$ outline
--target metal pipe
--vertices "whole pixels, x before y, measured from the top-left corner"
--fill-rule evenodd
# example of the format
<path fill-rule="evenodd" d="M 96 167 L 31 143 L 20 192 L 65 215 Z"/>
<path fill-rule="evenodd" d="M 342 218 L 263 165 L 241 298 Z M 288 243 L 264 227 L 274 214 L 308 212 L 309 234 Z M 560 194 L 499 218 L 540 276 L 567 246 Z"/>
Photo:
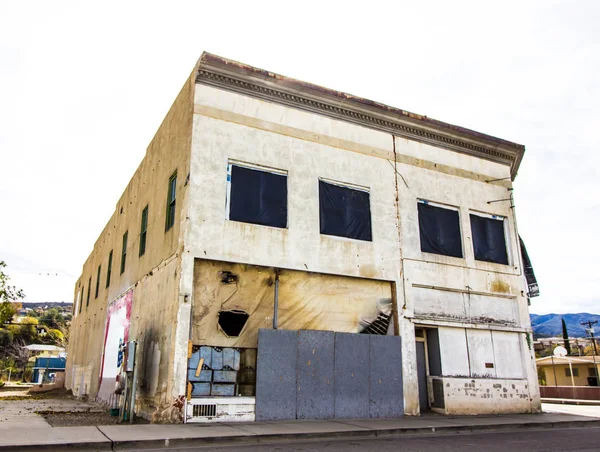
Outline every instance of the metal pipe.
<path fill-rule="evenodd" d="M 137 372 L 136 360 L 137 356 L 137 342 L 130 342 L 130 345 L 133 345 L 133 350 L 129 350 L 129 353 L 133 352 L 134 356 L 133 361 L 132 382 L 131 395 L 131 400 L 129 410 L 130 419 L 129 420 L 131 425 L 134 422 L 135 410 L 136 386 Z"/>
<path fill-rule="evenodd" d="M 273 329 L 277 330 L 278 326 L 278 309 L 279 287 L 279 270 L 275 268 L 275 281 L 274 302 L 274 306 L 273 325 Z"/>

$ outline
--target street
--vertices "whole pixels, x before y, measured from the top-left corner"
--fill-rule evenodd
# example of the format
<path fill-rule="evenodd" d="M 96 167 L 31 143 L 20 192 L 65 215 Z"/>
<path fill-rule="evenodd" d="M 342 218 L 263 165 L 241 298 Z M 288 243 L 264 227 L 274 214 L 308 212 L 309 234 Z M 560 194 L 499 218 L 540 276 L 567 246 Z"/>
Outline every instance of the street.
<path fill-rule="evenodd" d="M 171 449 L 171 450 L 190 451 L 194 450 L 203 451 L 207 450 L 225 452 L 232 451 L 259 452 L 314 452 L 318 451 L 337 452 L 372 451 L 376 452 L 399 451 L 424 452 L 448 452 L 452 451 L 471 452 L 510 452 L 523 451 L 532 452 L 563 451 L 600 452 L 600 427 L 589 427 L 587 428 L 543 429 L 538 430 L 493 432 L 472 434 L 401 436 L 391 438 L 338 440 L 322 442 L 312 441 L 255 444 L 251 445 L 236 445 L 224 447 L 212 447 Z"/>

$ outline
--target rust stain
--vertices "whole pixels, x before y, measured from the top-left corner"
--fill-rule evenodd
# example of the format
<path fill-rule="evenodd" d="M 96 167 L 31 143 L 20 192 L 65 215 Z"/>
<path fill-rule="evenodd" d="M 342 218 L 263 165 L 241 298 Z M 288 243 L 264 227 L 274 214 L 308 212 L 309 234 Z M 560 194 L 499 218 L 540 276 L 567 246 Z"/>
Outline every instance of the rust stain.
<path fill-rule="evenodd" d="M 496 280 L 491 283 L 490 289 L 492 292 L 503 293 L 510 293 L 510 288 L 509 284 L 503 281 L 497 280 Z"/>

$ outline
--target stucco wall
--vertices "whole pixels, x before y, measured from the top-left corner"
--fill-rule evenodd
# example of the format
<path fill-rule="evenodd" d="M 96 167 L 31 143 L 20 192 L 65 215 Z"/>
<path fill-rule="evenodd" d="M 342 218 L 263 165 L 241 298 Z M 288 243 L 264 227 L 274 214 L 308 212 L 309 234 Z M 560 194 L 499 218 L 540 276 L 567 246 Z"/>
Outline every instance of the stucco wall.
<path fill-rule="evenodd" d="M 488 201 L 510 197 L 510 168 L 500 164 L 392 136 L 386 133 L 198 84 L 195 96 L 191 173 L 189 227 L 186 252 L 192 257 L 394 281 L 398 300 L 400 333 L 403 338 L 405 413 L 416 414 L 418 409 L 413 323 L 484 328 L 488 334 L 495 327 L 515 332 L 528 332 L 529 324 L 513 211 L 508 202 L 488 204 Z M 278 229 L 228 221 L 226 209 L 226 167 L 232 160 L 288 171 L 288 229 Z M 318 181 L 320 177 L 370 188 L 373 225 L 373 242 L 362 242 L 319 235 Z M 420 251 L 417 204 L 419 198 L 458 207 L 460 214 L 464 259 L 427 254 Z M 470 236 L 469 214 L 471 210 L 504 216 L 507 222 L 509 266 L 475 261 Z M 530 361 L 522 360 L 520 371 L 535 383 L 535 370 Z M 192 260 L 184 271 L 186 280 L 193 281 Z"/>
<path fill-rule="evenodd" d="M 531 395 L 528 380 L 482 379 L 456 378 L 441 378 L 444 396 L 445 408 L 437 408 L 433 410 L 446 414 L 466 415 L 489 414 L 524 413 L 537 411 L 531 402 Z"/>
<path fill-rule="evenodd" d="M 177 323 L 178 307 L 185 302 L 178 296 L 180 266 L 178 258 L 182 244 L 180 233 L 181 223 L 185 218 L 181 214 L 187 204 L 186 193 L 191 141 L 194 81 L 194 71 L 179 94 L 147 149 L 146 154 L 117 204 L 114 212 L 95 244 L 83 267 L 81 276 L 76 285 L 74 299 L 83 303 L 81 310 L 75 309 L 68 353 L 66 386 L 78 395 L 93 397 L 97 395 L 106 321 L 106 306 L 131 287 L 134 292 L 130 339 L 156 344 L 161 365 L 160 372 L 150 385 L 146 396 L 142 387 L 140 410 L 149 417 L 158 406 L 164 408 L 167 399 L 177 399 L 179 392 L 173 393 L 168 374 L 173 371 L 174 327 Z M 169 177 L 177 170 L 177 189 L 175 225 L 165 233 L 165 220 Z M 147 204 L 149 212 L 145 255 L 139 256 L 141 214 Z M 127 254 L 125 272 L 120 273 L 123 234 L 128 231 Z M 112 249 L 113 255 L 110 287 L 106 288 L 106 281 L 109 253 Z M 95 297 L 98 265 L 102 265 L 98 298 Z M 90 276 L 92 280 L 90 303 L 86 306 L 87 292 Z M 137 363 L 145 368 L 148 354 L 142 354 Z M 150 353 L 155 360 L 158 353 Z M 81 298 L 81 288 L 85 290 Z"/>

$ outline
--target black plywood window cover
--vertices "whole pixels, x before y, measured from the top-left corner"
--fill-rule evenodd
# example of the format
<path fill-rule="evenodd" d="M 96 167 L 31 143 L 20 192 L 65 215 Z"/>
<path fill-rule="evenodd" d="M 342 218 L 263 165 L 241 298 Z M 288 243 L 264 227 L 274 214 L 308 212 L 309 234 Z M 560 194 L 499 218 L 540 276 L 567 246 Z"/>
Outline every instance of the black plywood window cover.
<path fill-rule="evenodd" d="M 238 166 L 232 164 L 231 175 L 231 192 L 229 220 L 282 228 L 287 228 L 287 176 Z"/>
<path fill-rule="evenodd" d="M 521 249 L 522 261 L 525 275 L 528 286 L 528 294 L 529 298 L 539 296 L 539 288 L 535 274 L 524 242 L 519 235 L 519 240 Z"/>
<path fill-rule="evenodd" d="M 474 251 L 476 260 L 498 263 L 508 265 L 508 259 L 506 247 L 504 227 L 504 221 L 502 220 L 484 217 L 477 215 L 471 214 L 470 218 Z"/>
<path fill-rule="evenodd" d="M 372 241 L 371 215 L 370 212 L 370 196 L 368 192 L 363 191 L 319 181 L 320 223 L 320 234 L 336 236 L 366 241 Z"/>
<path fill-rule="evenodd" d="M 463 258 L 461 237 L 458 211 L 435 206 L 419 202 L 418 207 L 419 226 L 421 249 L 424 252 Z"/>

